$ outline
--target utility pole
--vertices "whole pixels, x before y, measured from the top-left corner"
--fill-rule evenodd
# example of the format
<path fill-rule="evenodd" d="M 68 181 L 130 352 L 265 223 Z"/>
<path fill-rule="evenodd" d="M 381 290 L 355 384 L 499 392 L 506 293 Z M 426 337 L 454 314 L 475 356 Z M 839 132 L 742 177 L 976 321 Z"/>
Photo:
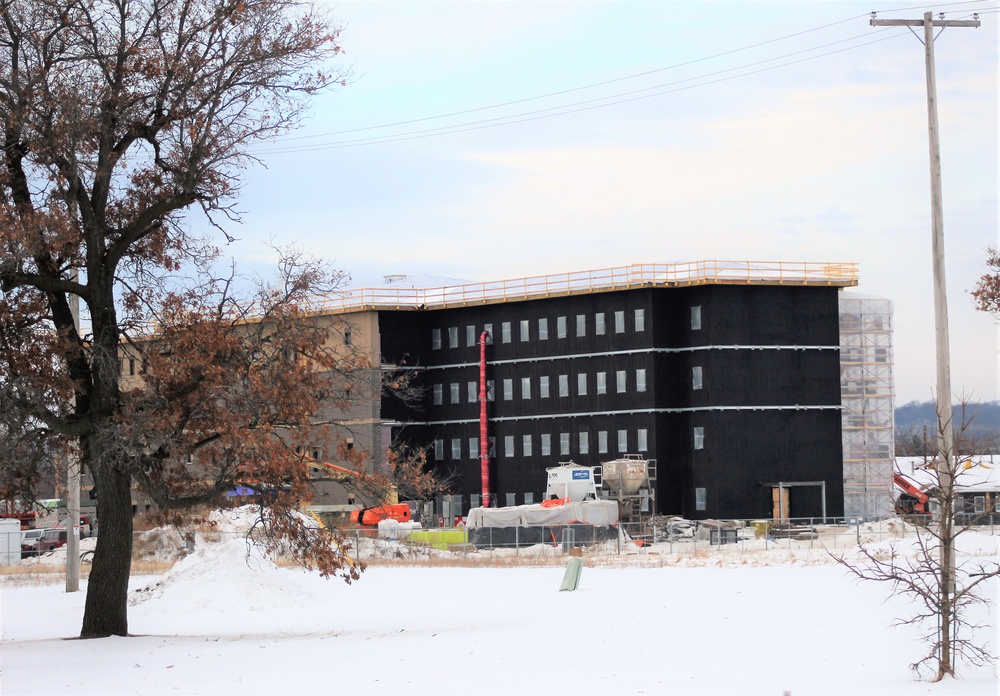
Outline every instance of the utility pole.
<path fill-rule="evenodd" d="M 951 495 L 954 489 L 954 439 L 952 417 L 952 394 L 950 374 L 950 353 L 946 294 L 940 149 L 934 52 L 934 27 L 967 27 L 978 28 L 981 24 L 976 14 L 973 20 L 945 20 L 943 13 L 934 21 L 931 11 L 924 13 L 922 20 L 878 20 L 873 11 L 870 22 L 872 26 L 905 26 L 920 39 L 912 27 L 923 27 L 923 42 L 925 49 L 932 216 L 932 235 L 936 352 L 936 401 L 939 426 L 938 443 L 937 475 L 939 488 L 947 493 L 939 514 L 939 532 L 941 595 L 941 626 L 938 675 L 955 673 L 951 645 L 954 616 L 952 606 L 955 589 L 955 554 L 953 532 Z"/>
<path fill-rule="evenodd" d="M 67 533 L 66 586 L 66 593 L 79 591 L 80 561 L 79 525 L 80 519 L 80 459 L 71 449 L 66 452 L 67 502 L 67 514 L 66 529 Z M 80 329 L 79 308 L 79 296 L 70 293 L 69 300 L 75 331 L 79 334 Z M 70 279 L 74 282 L 79 282 L 79 272 L 74 267 L 71 271 Z M 75 408 L 75 396 L 71 396 L 71 407 Z"/>

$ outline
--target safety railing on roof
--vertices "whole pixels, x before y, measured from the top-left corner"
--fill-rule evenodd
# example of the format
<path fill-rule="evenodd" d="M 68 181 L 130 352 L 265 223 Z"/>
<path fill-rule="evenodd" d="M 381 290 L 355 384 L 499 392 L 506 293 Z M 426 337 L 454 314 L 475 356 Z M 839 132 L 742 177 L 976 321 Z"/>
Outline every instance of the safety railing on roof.
<path fill-rule="evenodd" d="M 600 269 L 430 288 L 398 288 L 390 287 L 347 289 L 316 298 L 309 303 L 308 310 L 318 313 L 366 309 L 419 309 L 489 303 L 655 286 L 666 287 L 711 284 L 822 285 L 842 287 L 858 285 L 858 267 L 856 263 L 742 261 L 708 260 L 671 264 L 663 263 L 637 264 Z"/>

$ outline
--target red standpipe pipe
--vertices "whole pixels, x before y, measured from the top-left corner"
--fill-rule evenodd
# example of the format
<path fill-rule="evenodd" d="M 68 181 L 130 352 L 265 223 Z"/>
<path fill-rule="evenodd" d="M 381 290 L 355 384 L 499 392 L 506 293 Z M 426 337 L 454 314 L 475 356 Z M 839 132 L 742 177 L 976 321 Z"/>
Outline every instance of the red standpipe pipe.
<path fill-rule="evenodd" d="M 491 507 L 491 497 L 489 477 L 489 448 L 487 424 L 487 391 L 486 368 L 486 347 L 489 334 L 485 329 L 480 336 L 480 388 L 479 392 L 480 410 L 480 448 L 482 500 L 481 507 Z"/>

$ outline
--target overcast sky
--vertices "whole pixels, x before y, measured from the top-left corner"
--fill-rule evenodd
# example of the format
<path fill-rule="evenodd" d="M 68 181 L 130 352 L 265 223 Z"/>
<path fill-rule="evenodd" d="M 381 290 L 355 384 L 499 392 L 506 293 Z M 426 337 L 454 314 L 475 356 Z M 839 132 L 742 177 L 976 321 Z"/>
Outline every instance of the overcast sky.
<path fill-rule="evenodd" d="M 867 13 L 878 9 L 880 18 L 920 18 L 926 9 L 960 20 L 981 11 L 982 28 L 947 28 L 935 43 L 941 131 L 947 269 L 954 390 L 980 400 L 997 400 L 998 332 L 993 318 L 974 311 L 968 292 L 985 268 L 986 248 L 998 244 L 997 161 L 998 54 L 997 1 L 932 5 L 841 2 L 341 2 L 328 5 L 344 29 L 342 43 L 353 75 L 347 86 L 318 98 L 306 127 L 285 140 L 255 149 L 268 166 L 247 171 L 240 241 L 225 249 L 248 269 L 262 270 L 274 260 L 268 242 L 297 245 L 351 273 L 356 288 L 377 283 L 384 274 L 428 274 L 479 281 L 640 263 L 706 260 L 858 261 L 860 291 L 894 299 L 896 404 L 931 398 L 935 381 L 926 95 L 923 44 L 906 28 L 872 28 Z"/>

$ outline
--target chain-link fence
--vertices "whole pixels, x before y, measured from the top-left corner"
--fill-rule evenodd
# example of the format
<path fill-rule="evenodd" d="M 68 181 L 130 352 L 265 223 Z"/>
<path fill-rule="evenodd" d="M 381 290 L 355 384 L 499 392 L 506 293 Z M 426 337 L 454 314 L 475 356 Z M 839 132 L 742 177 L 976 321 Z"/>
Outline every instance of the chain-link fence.
<path fill-rule="evenodd" d="M 731 556 L 765 558 L 769 552 L 787 551 L 819 557 L 864 545 L 879 544 L 914 536 L 918 527 L 898 516 L 871 522 L 840 520 L 821 522 L 815 518 L 792 519 L 778 523 L 771 520 L 687 520 L 679 518 L 657 517 L 605 527 L 578 523 L 557 526 L 465 528 L 461 526 L 406 529 L 396 526 L 381 530 L 374 528 L 338 528 L 338 546 L 352 559 L 364 561 L 444 561 L 458 559 L 471 562 L 478 558 L 501 559 L 505 557 L 542 558 L 569 554 L 595 556 L 669 555 L 704 558 Z M 133 568 L 138 572 L 161 572 L 199 549 L 216 543 L 247 539 L 244 531 L 194 531 L 165 527 L 135 533 L 133 545 Z M 51 573 L 66 568 L 66 546 L 42 552 L 21 549 L 21 532 L 0 532 L 0 565 Z M 81 539 L 80 550 L 83 573 L 92 560 L 97 539 Z M 1000 528 L 989 515 L 975 528 L 980 534 L 999 535 Z M 274 557 L 279 563 L 292 560 L 279 552 Z"/>

